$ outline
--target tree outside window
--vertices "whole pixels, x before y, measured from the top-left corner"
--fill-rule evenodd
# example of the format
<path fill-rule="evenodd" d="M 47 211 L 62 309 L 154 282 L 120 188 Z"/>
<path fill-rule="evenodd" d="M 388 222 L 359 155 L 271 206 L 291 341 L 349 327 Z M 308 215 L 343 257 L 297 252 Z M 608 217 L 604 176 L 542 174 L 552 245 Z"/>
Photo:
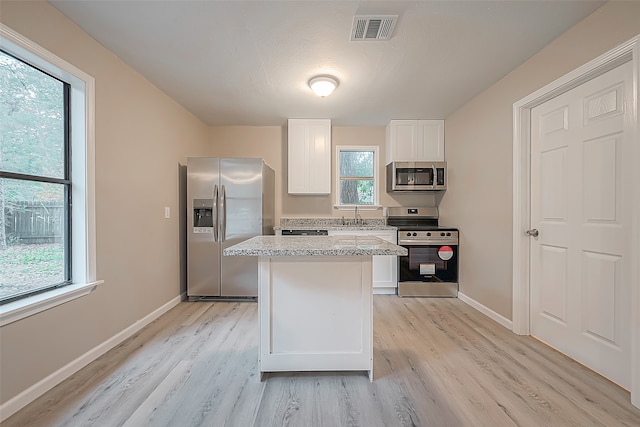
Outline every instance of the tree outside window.
<path fill-rule="evenodd" d="M 377 147 L 338 147 L 338 183 L 339 205 L 377 205 L 376 183 L 377 173 L 376 169 L 377 159 Z"/>

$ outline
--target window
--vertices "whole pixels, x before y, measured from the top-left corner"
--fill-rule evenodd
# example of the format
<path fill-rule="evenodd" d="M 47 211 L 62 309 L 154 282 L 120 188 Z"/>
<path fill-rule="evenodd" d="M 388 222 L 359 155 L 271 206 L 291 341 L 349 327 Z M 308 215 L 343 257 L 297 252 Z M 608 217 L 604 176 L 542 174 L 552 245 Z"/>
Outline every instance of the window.
<path fill-rule="evenodd" d="M 378 203 L 378 147 L 369 147 L 359 146 L 355 147 L 347 146 L 337 146 L 337 177 L 336 181 L 337 189 L 337 203 L 338 207 L 360 206 L 366 206 L 377 207 Z"/>
<path fill-rule="evenodd" d="M 69 85 L 0 50 L 0 302 L 5 302 L 70 283 L 71 273 L 69 238 L 71 184 L 69 154 L 69 117 L 68 113 Z"/>
<path fill-rule="evenodd" d="M 0 326 L 4 325 L 87 294 L 102 282 L 96 280 L 95 241 L 94 151 L 94 105 L 95 83 L 93 78 L 7 27 L 0 23 Z"/>

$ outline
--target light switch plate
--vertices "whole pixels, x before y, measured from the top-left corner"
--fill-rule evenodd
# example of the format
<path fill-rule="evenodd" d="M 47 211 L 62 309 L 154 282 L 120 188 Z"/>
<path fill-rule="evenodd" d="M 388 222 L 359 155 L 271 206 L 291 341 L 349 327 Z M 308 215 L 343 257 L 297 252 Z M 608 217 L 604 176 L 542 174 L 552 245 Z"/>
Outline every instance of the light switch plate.
<path fill-rule="evenodd" d="M 170 213 L 170 207 L 164 207 L 164 215 L 165 219 L 169 219 L 171 214 Z"/>

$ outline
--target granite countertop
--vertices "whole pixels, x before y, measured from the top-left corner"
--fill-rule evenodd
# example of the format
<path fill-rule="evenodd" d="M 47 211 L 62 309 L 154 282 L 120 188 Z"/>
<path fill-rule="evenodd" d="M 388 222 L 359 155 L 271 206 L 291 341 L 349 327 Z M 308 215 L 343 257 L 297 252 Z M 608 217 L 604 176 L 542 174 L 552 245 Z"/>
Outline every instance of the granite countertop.
<path fill-rule="evenodd" d="M 407 249 L 371 236 L 257 236 L 223 250 L 223 255 L 228 256 L 349 256 L 390 255 L 397 255 L 406 256 L 408 253 Z"/>
<path fill-rule="evenodd" d="M 386 225 L 385 218 L 369 218 L 363 219 L 361 223 L 356 223 L 355 218 L 344 218 L 344 224 L 342 218 L 281 218 L 280 225 L 273 228 L 277 231 L 282 229 L 313 230 L 319 229 L 328 230 L 396 230 L 396 227 Z"/>

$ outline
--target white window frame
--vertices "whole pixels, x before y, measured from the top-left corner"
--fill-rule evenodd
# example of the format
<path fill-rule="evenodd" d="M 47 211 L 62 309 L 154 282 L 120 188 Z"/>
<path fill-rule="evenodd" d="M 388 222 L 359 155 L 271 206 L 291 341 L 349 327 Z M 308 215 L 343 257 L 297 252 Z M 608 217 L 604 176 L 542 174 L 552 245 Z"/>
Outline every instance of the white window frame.
<path fill-rule="evenodd" d="M 71 229 L 72 243 L 72 284 L 0 306 L 0 327 L 88 294 L 104 281 L 96 280 L 95 188 L 94 155 L 95 141 L 95 81 L 92 77 L 1 23 L 0 24 L 0 47 L 5 51 L 25 62 L 61 80 L 70 84 L 71 155 L 72 169 L 72 222 Z"/>
<path fill-rule="evenodd" d="M 357 205 L 358 210 L 377 210 L 381 208 L 379 204 L 380 173 L 379 172 L 379 146 L 350 146 L 336 146 L 335 159 L 335 203 L 334 208 L 341 210 L 355 210 Z M 374 201 L 373 205 L 367 205 L 341 204 L 340 199 L 340 153 L 343 151 L 374 151 L 374 174 L 373 178 L 374 184 Z"/>

